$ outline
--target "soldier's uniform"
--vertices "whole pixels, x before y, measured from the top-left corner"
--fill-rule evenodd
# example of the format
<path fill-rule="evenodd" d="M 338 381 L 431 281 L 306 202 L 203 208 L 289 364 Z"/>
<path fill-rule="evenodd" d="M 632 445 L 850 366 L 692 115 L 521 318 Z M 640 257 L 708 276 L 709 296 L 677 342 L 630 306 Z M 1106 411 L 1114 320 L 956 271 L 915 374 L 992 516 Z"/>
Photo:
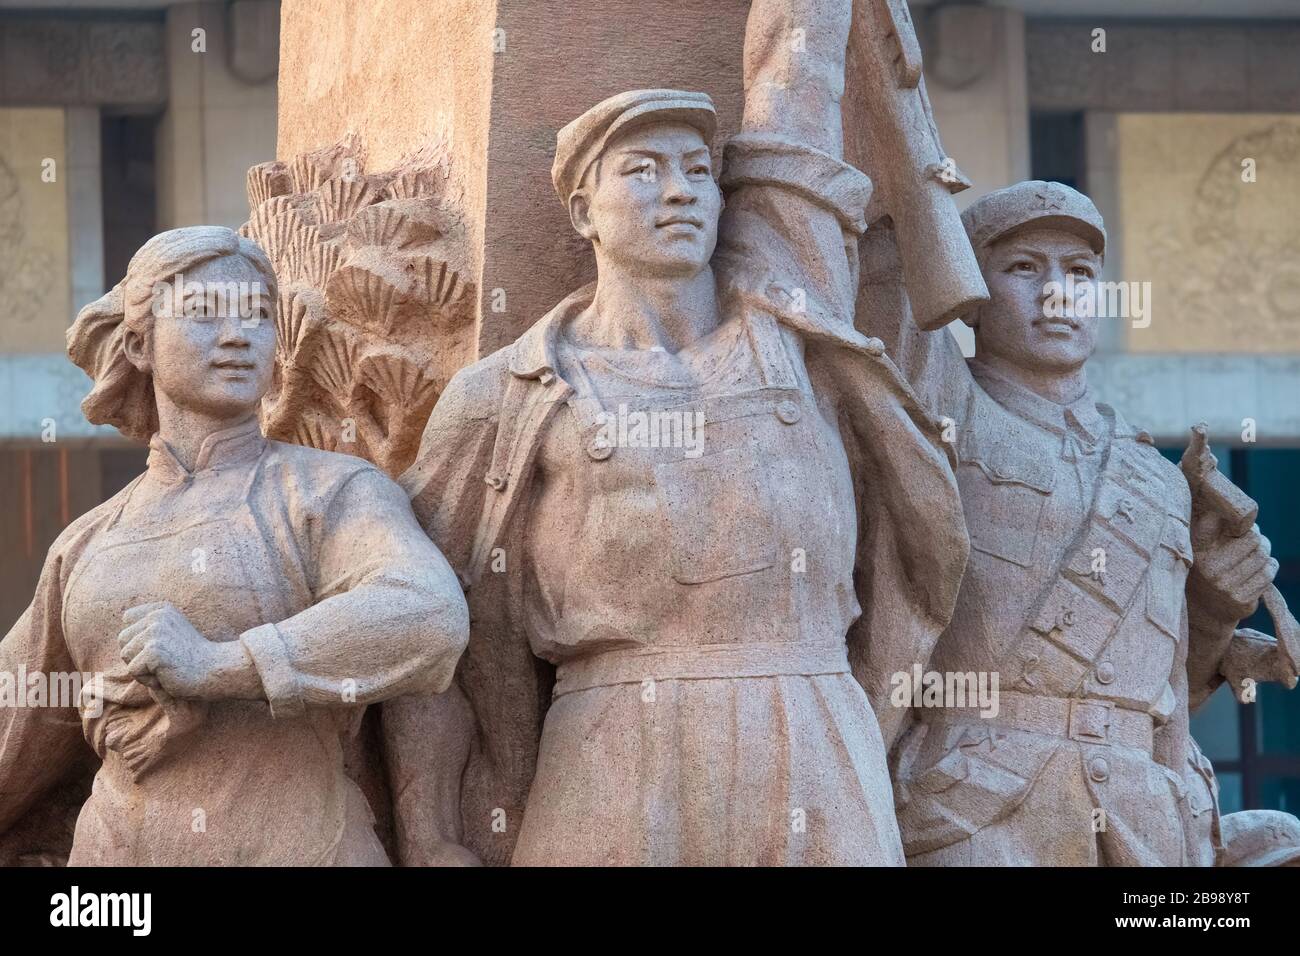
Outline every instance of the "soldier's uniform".
<path fill-rule="evenodd" d="M 922 708 L 896 752 L 896 803 L 906 852 L 912 865 L 995 864 L 1114 865 L 1179 865 L 1189 860 L 1183 815 L 1190 813 L 1184 780 L 1187 757 L 1185 666 L 1187 631 L 1183 592 L 1192 557 L 1190 542 L 1191 497 L 1183 474 L 1113 410 L 1086 393 L 1070 405 L 1055 404 L 961 356 L 951 335 L 901 337 L 928 353 L 899 358 L 931 411 L 955 425 L 959 486 L 973 549 L 951 624 L 941 638 L 929 668 L 942 672 L 997 672 L 1000 710 L 992 719 L 968 709 Z M 977 251 L 1027 221 L 1078 233 L 1100 254 L 1106 241 L 1100 216 L 1090 200 L 1065 186 L 1026 182 L 983 198 L 962 216 Z"/>

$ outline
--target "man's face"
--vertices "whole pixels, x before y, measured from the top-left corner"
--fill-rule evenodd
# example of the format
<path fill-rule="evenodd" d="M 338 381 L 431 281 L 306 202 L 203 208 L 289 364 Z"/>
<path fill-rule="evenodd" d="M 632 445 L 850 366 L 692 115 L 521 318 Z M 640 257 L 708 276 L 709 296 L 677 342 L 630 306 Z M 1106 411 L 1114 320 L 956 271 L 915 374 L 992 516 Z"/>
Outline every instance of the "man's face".
<path fill-rule="evenodd" d="M 983 273 L 992 298 L 974 314 L 977 357 L 1000 359 L 1015 367 L 1034 372 L 1069 372 L 1082 366 L 1095 348 L 1098 323 L 1096 309 L 1074 308 L 1086 291 L 1085 285 L 1095 283 L 1101 261 L 1083 238 L 1056 229 L 1032 229 L 999 239 L 987 249 Z M 1073 288 L 1068 284 L 1067 277 L 1073 277 Z"/>
<path fill-rule="evenodd" d="M 606 260 L 656 275 L 693 275 L 708 265 L 716 244 L 718 221 L 722 206 L 721 193 L 713 178 L 709 148 L 698 131 L 686 124 L 664 123 L 635 128 L 611 141 L 590 174 L 586 186 L 571 199 L 571 210 L 577 230 L 597 246 L 599 255 Z"/>
<path fill-rule="evenodd" d="M 270 384 L 273 372 L 276 335 L 273 303 L 266 283 L 257 270 L 242 257 L 230 256 L 206 262 L 184 274 L 183 293 L 178 313 L 175 300 L 161 293 L 156 304 L 150 348 L 136 342 L 134 349 L 150 367 L 155 388 L 177 405 L 223 419 L 254 410 Z"/>

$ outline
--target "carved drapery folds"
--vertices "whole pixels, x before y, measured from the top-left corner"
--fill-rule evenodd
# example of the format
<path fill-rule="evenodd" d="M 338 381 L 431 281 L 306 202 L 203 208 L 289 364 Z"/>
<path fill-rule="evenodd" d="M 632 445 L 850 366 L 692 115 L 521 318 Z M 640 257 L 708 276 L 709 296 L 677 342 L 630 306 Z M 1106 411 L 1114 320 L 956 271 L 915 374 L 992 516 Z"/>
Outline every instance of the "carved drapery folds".
<path fill-rule="evenodd" d="M 247 177 L 251 218 L 240 231 L 259 242 L 274 262 L 280 282 L 276 316 L 278 339 L 275 381 L 263 404 L 263 424 L 269 437 L 365 457 L 395 476 L 411 462 L 432 406 L 451 375 L 472 358 L 475 300 L 460 204 L 451 192 L 446 152 L 436 144 L 412 154 L 390 171 L 366 174 L 363 147 L 354 139 L 284 161 L 252 166 Z"/>

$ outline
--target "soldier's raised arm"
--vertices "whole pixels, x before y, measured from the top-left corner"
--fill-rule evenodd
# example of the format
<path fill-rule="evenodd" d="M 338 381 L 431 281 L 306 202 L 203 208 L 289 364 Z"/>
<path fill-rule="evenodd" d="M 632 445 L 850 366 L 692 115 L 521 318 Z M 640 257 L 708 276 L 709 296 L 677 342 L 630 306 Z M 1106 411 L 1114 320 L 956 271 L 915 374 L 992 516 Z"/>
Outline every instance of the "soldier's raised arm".
<path fill-rule="evenodd" d="M 872 226 L 862 242 L 862 285 L 856 301 L 855 325 L 863 333 L 880 339 L 889 355 L 924 407 L 935 418 L 960 423 L 964 420 L 969 391 L 973 386 L 973 379 L 957 338 L 946 327 L 926 332 L 916 324 L 898 264 L 898 252 L 892 228 Z"/>

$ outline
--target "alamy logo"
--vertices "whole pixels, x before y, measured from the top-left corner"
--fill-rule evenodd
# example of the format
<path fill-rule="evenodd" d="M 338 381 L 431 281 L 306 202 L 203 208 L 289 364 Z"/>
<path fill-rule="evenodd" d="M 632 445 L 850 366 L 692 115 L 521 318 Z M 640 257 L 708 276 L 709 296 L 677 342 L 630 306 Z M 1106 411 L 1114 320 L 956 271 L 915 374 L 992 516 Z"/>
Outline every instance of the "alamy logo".
<path fill-rule="evenodd" d="M 600 425 L 594 442 L 602 448 L 683 448 L 687 458 L 699 458 L 703 452 L 703 434 L 705 419 L 703 411 L 629 411 L 627 404 L 620 404 L 616 413 L 602 411 L 598 417 Z"/>
<path fill-rule="evenodd" d="M 149 936 L 151 931 L 151 893 L 81 893 L 78 886 L 73 885 L 69 893 L 56 893 L 51 898 L 50 925 L 56 927 L 130 927 L 136 937 Z"/>
<path fill-rule="evenodd" d="M 261 322 L 262 312 L 270 307 L 271 301 L 268 290 L 262 282 L 201 282 L 185 279 L 184 273 L 178 273 L 173 280 L 155 283 L 150 306 L 155 318 L 169 316 L 190 318 L 238 315 L 246 326 L 255 327 Z"/>
<path fill-rule="evenodd" d="M 29 671 L 21 664 L 17 671 L 0 671 L 0 708 L 78 708 L 84 717 L 98 717 L 103 713 L 104 679 L 103 673 L 57 672 Z"/>
<path fill-rule="evenodd" d="M 999 711 L 999 674 L 995 672 L 946 672 L 928 671 L 923 673 L 920 664 L 914 664 L 911 672 L 897 672 L 892 675 L 890 701 L 896 707 L 936 708 L 978 708 L 981 718 L 996 718 Z"/>
<path fill-rule="evenodd" d="M 1104 318 L 1131 319 L 1133 329 L 1149 328 L 1151 321 L 1152 282 L 1076 281 L 1074 274 L 1068 274 L 1064 283 L 1053 281 L 1044 284 L 1043 314 L 1045 318 Z"/>

